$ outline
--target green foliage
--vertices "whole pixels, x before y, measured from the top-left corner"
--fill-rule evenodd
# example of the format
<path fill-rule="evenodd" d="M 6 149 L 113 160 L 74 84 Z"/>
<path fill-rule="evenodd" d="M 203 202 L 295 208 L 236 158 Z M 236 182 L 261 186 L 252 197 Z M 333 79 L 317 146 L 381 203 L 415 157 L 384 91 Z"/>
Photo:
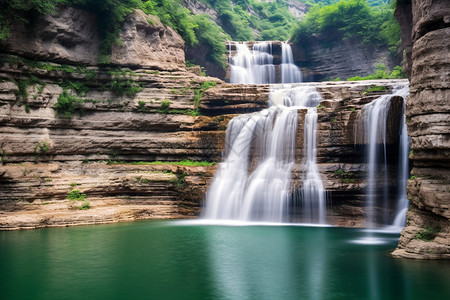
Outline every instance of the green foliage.
<path fill-rule="evenodd" d="M 181 160 L 183 161 L 175 162 L 171 162 L 165 161 L 167 162 L 160 161 L 146 162 L 142 161 L 138 162 L 122 162 L 112 161 L 107 164 L 118 164 L 139 165 L 167 165 L 188 166 L 211 166 L 217 164 L 214 162 L 201 161 Z"/>
<path fill-rule="evenodd" d="M 183 173 L 176 174 L 177 178 L 175 182 L 178 188 L 182 189 L 184 188 L 185 180 L 186 173 L 182 172 Z"/>
<path fill-rule="evenodd" d="M 335 173 L 343 182 L 348 183 L 354 183 L 359 177 L 358 173 L 352 172 L 345 172 L 344 170 L 340 169 L 338 169 Z"/>
<path fill-rule="evenodd" d="M 167 112 L 169 110 L 171 102 L 169 100 L 165 100 L 161 102 L 161 109 L 162 111 L 166 111 Z"/>
<path fill-rule="evenodd" d="M 86 194 L 82 193 L 78 190 L 73 190 L 65 197 L 70 200 L 80 201 L 84 201 L 86 197 Z"/>
<path fill-rule="evenodd" d="M 375 67 L 376 72 L 367 76 L 363 77 L 358 76 L 347 78 L 347 81 L 372 80 L 377 79 L 396 79 L 407 78 L 407 76 L 400 66 L 396 66 L 390 73 L 386 70 L 386 68 L 384 64 L 377 64 Z"/>
<path fill-rule="evenodd" d="M 325 6 L 317 4 L 310 8 L 304 19 L 299 22 L 293 32 L 293 37 L 295 41 L 304 44 L 313 39 L 317 39 L 325 44 L 342 39 L 354 38 L 358 40 L 361 45 L 370 46 L 375 45 L 392 47 L 392 52 L 396 52 L 397 47 L 400 42 L 400 31 L 399 26 L 393 15 L 393 9 L 388 4 L 370 7 L 365 0 L 348 0 Z M 377 3 L 381 4 L 382 0 Z"/>
<path fill-rule="evenodd" d="M 40 142 L 36 144 L 35 145 L 34 149 L 34 153 L 44 153 L 48 151 L 49 149 L 49 148 L 46 142 L 45 141 L 41 141 L 43 142 Z"/>
<path fill-rule="evenodd" d="M 342 0 L 299 0 L 297 1 L 311 5 L 313 5 L 318 4 L 322 6 L 333 4 L 340 2 Z M 371 6 L 378 6 L 388 4 L 393 0 L 367 0 L 367 3 Z"/>
<path fill-rule="evenodd" d="M 226 64 L 226 59 L 224 55 L 226 52 L 225 42 L 230 38 L 229 35 L 224 32 L 222 28 L 217 25 L 209 19 L 209 16 L 205 15 L 195 15 L 191 17 L 197 25 L 194 29 L 195 34 L 199 43 L 206 46 L 207 50 L 206 57 L 211 61 L 216 63 L 225 68 Z"/>
<path fill-rule="evenodd" d="M 77 209 L 82 210 L 86 210 L 91 208 L 90 203 L 90 201 L 86 200 L 79 206 L 76 206 Z"/>
<path fill-rule="evenodd" d="M 441 230 L 441 228 L 437 227 L 435 227 L 427 226 L 416 234 L 414 238 L 420 240 L 426 241 L 430 241 L 434 239 Z"/>
<path fill-rule="evenodd" d="M 66 91 L 64 90 L 59 96 L 57 102 L 54 107 L 57 116 L 65 117 L 69 118 L 73 117 L 75 113 L 77 113 L 82 114 L 83 112 L 83 100 L 74 96 L 70 94 Z"/>
<path fill-rule="evenodd" d="M 199 89 L 194 89 L 194 106 L 196 110 L 200 104 L 201 99 L 203 96 L 204 91 L 205 91 L 208 89 L 217 85 L 217 83 L 213 81 L 206 81 L 201 84 Z"/>
<path fill-rule="evenodd" d="M 145 106 L 146 102 L 145 104 L 145 101 L 142 101 L 142 100 L 138 102 L 138 111 L 143 112 L 147 112 L 147 110 Z"/>
<path fill-rule="evenodd" d="M 131 71 L 126 69 L 122 69 L 118 68 L 107 72 L 112 78 L 110 85 L 111 92 L 117 96 L 123 96 L 125 95 L 129 97 L 134 97 L 138 92 L 142 90 L 142 89 L 138 84 L 132 77 L 136 74 Z"/>
<path fill-rule="evenodd" d="M 370 92 L 374 92 L 385 91 L 387 90 L 387 87 L 385 86 L 380 86 L 372 85 L 364 91 L 363 94 L 364 95 Z"/>
<path fill-rule="evenodd" d="M 1 160 L 2 164 L 5 164 L 7 160 L 6 152 L 7 151 L 3 149 L 2 152 Z"/>
<path fill-rule="evenodd" d="M 30 110 L 27 98 L 28 98 L 28 92 L 27 90 L 29 86 L 33 86 L 34 85 L 39 84 L 38 90 L 42 89 L 42 91 L 45 84 L 39 80 L 34 76 L 29 77 L 25 79 L 13 80 L 11 80 L 17 84 L 18 90 L 15 94 L 19 106 L 24 105 L 25 107 L 26 112 L 29 114 Z"/>
<path fill-rule="evenodd" d="M 68 80 L 64 80 L 63 82 L 59 84 L 64 90 L 72 89 L 77 95 L 81 95 L 82 96 L 86 94 L 89 90 L 89 88 L 82 83 L 80 82 L 75 82 Z"/>
<path fill-rule="evenodd" d="M 289 39 L 291 30 L 297 19 L 289 12 L 288 2 L 283 0 L 278 0 L 273 2 L 252 0 L 237 0 L 233 1 L 225 0 L 202 0 L 217 11 L 222 26 L 226 33 L 230 35 L 232 39 L 237 41 L 256 40 L 285 40 Z"/>
<path fill-rule="evenodd" d="M 156 112 L 163 114 L 183 114 L 186 112 L 183 110 L 174 110 L 170 109 L 171 102 L 169 100 L 165 100 L 161 102 L 161 108 Z"/>

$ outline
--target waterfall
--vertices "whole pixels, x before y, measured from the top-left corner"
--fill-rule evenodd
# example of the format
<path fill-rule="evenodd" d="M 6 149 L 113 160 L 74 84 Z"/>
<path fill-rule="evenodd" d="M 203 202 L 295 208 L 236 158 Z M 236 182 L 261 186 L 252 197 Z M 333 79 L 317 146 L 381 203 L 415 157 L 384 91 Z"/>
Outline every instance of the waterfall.
<path fill-rule="evenodd" d="M 207 194 L 204 218 L 218 220 L 229 220 L 279 222 L 287 221 L 289 216 L 289 206 L 292 201 L 291 182 L 291 176 L 292 168 L 295 162 L 295 138 L 297 130 L 297 110 L 309 104 L 306 126 L 314 126 L 313 130 L 305 127 L 305 137 L 307 130 L 311 133 L 305 142 L 308 146 L 305 150 L 306 179 L 304 185 L 305 197 L 316 197 L 318 188 L 316 180 L 320 178 L 315 161 L 315 149 L 317 117 L 316 106 L 320 101 L 320 94 L 312 87 L 299 87 L 292 89 L 282 89 L 272 88 L 270 99 L 271 107 L 257 113 L 241 115 L 232 119 L 228 125 L 226 136 L 226 143 L 223 162 L 221 162 Z"/>
<path fill-rule="evenodd" d="M 397 207 L 393 224 L 391 224 L 395 227 L 404 227 L 406 224 L 406 213 L 409 206 L 409 202 L 407 198 L 407 194 L 406 189 L 409 171 L 409 138 L 407 132 L 406 120 L 405 111 L 405 99 L 409 91 L 410 90 L 404 89 L 402 96 L 404 97 L 403 106 L 403 115 L 401 127 L 400 141 L 399 150 L 399 161 L 398 192 L 398 196 Z"/>
<path fill-rule="evenodd" d="M 303 216 L 302 221 L 306 223 L 311 223 L 326 224 L 326 194 L 318 168 L 316 159 L 317 155 L 317 122 L 318 116 L 316 107 L 322 99 L 319 92 L 313 87 L 298 87 L 294 88 L 290 88 L 274 90 L 271 95 L 271 103 L 275 104 L 292 105 L 303 108 L 307 108 L 307 113 L 305 117 L 304 134 L 304 159 L 302 167 L 304 171 L 303 185 L 299 195 L 294 196 L 300 200 L 295 202 L 300 203 Z"/>
<path fill-rule="evenodd" d="M 302 74 L 300 70 L 294 63 L 294 61 L 291 46 L 286 42 L 282 42 L 282 53 L 281 76 L 281 83 L 291 83 L 302 82 Z"/>
<path fill-rule="evenodd" d="M 317 117 L 318 119 L 317 109 L 315 108 L 308 108 L 308 110 L 305 121 L 304 147 L 305 167 L 305 178 L 303 182 L 302 195 L 304 216 L 305 222 L 324 224 L 326 223 L 326 213 L 325 206 L 326 192 L 325 192 L 316 161 L 317 143 Z"/>
<path fill-rule="evenodd" d="M 389 203 L 388 178 L 388 170 L 386 144 L 386 136 L 387 118 L 390 106 L 390 101 L 393 96 L 401 96 L 404 100 L 409 92 L 408 86 L 396 86 L 392 94 L 384 95 L 365 105 L 361 112 L 358 127 L 364 128 L 364 135 L 367 145 L 367 160 L 368 168 L 366 198 L 367 216 L 367 228 L 375 228 L 375 206 L 376 196 L 381 190 L 376 186 L 381 177 L 376 175 L 382 173 L 382 202 L 383 214 L 381 222 L 385 225 L 389 225 L 387 210 Z M 399 148 L 399 174 L 398 183 L 399 187 L 398 196 L 397 215 L 402 211 L 404 212 L 408 206 L 408 202 L 406 198 L 406 179 L 408 171 L 408 139 L 406 129 L 405 119 L 403 116 L 401 127 Z M 403 222 L 399 216 L 399 220 L 393 221 L 398 223 Z"/>
<path fill-rule="evenodd" d="M 230 83 L 253 84 L 269 84 L 277 82 L 276 69 L 274 64 L 273 47 L 272 42 L 256 42 L 253 46 L 251 51 L 245 42 L 233 42 L 236 49 L 236 55 L 231 56 L 231 41 L 228 47 L 230 50 L 229 54 L 230 72 Z M 281 63 L 278 78 L 278 82 L 285 83 L 295 83 L 302 82 L 302 74 L 300 70 L 294 63 L 293 55 L 291 47 L 288 43 L 282 41 L 281 54 Z"/>
<path fill-rule="evenodd" d="M 240 43 L 234 42 L 237 53 L 234 57 L 229 56 L 230 66 L 230 83 L 255 84 L 262 84 L 275 83 L 275 68 L 273 64 L 272 45 L 270 42 L 263 42 L 255 43 L 251 52 L 250 50 L 245 42 Z"/>
<path fill-rule="evenodd" d="M 297 123 L 297 109 L 272 107 L 257 113 L 244 115 L 233 118 L 229 123 L 226 134 L 226 156 L 220 165 L 207 194 L 205 213 L 205 218 L 212 219 L 282 222 L 285 218 L 289 201 L 291 170 L 294 162 L 295 138 Z M 257 165 L 253 171 L 249 171 L 253 164 Z"/>

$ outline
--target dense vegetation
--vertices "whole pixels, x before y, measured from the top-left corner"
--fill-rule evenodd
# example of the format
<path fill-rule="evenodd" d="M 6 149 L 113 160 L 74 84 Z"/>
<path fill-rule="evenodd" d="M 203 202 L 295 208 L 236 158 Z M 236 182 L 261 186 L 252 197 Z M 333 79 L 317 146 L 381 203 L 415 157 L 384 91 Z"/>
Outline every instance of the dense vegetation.
<path fill-rule="evenodd" d="M 346 1 L 341 1 L 335 4 L 326 6 L 314 5 L 308 12 L 303 20 L 298 23 L 293 35 L 294 40 L 300 43 L 307 43 L 314 39 L 318 40 L 326 45 L 343 39 L 354 38 L 361 42 L 359 44 L 370 46 L 374 45 L 383 46 L 388 46 L 393 53 L 397 53 L 397 48 L 400 43 L 400 28 L 393 16 L 393 8 L 388 5 L 376 6 L 370 7 L 365 0 L 350 0 Z"/>
<path fill-rule="evenodd" d="M 250 40 L 287 40 L 290 36 L 292 27 L 297 20 L 288 10 L 288 3 L 283 0 L 277 0 L 273 2 L 261 2 L 254 0 L 200 0 L 208 5 L 217 11 L 219 21 L 226 32 L 230 35 L 233 40 L 241 41 Z"/>
<path fill-rule="evenodd" d="M 297 0 L 299 1 L 310 5 L 319 4 L 323 6 L 328 5 L 335 4 L 341 1 L 342 0 Z M 376 6 L 388 4 L 392 1 L 390 0 L 367 0 L 367 3 L 371 6 Z"/>

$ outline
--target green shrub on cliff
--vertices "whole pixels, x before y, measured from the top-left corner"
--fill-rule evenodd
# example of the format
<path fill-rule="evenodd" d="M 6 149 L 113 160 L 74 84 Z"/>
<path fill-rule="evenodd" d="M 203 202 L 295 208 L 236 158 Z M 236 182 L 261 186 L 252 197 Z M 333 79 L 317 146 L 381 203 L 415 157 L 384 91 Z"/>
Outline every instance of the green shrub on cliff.
<path fill-rule="evenodd" d="M 76 113 L 82 114 L 83 112 L 83 100 L 74 96 L 70 94 L 65 90 L 59 95 L 56 105 L 55 103 L 54 110 L 56 111 L 56 115 L 63 117 L 70 118 Z"/>
<path fill-rule="evenodd" d="M 66 198 L 70 200 L 81 201 L 85 200 L 86 196 L 86 194 L 82 193 L 78 190 L 72 190 L 67 196 Z"/>
<path fill-rule="evenodd" d="M 403 71 L 402 67 L 398 66 L 394 67 L 394 68 L 391 73 L 387 70 L 385 65 L 381 63 L 376 65 L 375 66 L 375 73 L 369 75 L 364 77 L 357 76 L 348 78 L 347 77 L 347 81 L 371 80 L 380 79 L 398 79 L 407 78 L 407 74 Z"/>

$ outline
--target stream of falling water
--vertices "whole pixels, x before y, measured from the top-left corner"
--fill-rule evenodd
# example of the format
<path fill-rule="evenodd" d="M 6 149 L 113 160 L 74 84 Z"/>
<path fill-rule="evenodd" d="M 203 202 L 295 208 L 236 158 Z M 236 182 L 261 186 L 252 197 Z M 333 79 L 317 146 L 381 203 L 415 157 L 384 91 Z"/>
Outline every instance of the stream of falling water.
<path fill-rule="evenodd" d="M 275 83 L 275 68 L 273 64 L 272 45 L 270 42 L 262 42 L 254 44 L 253 48 L 251 51 L 245 42 L 234 42 L 237 54 L 233 57 L 230 56 L 230 83 L 253 84 L 266 84 Z M 229 47 L 231 50 L 231 43 Z"/>
<path fill-rule="evenodd" d="M 303 80 L 302 72 L 300 70 L 294 63 L 293 55 L 291 46 L 286 42 L 282 42 L 282 53 L 281 76 L 281 83 L 291 83 L 302 82 Z"/>
<path fill-rule="evenodd" d="M 316 146 L 317 116 L 316 106 L 322 99 L 314 87 L 303 86 L 294 88 L 277 88 L 273 87 L 270 96 L 270 108 L 257 113 L 241 115 L 232 119 L 227 128 L 224 160 L 220 165 L 207 194 L 204 218 L 216 220 L 230 220 L 272 222 L 286 222 L 289 217 L 289 207 L 292 199 L 291 184 L 291 178 L 292 168 L 295 162 L 295 139 L 297 128 L 297 117 L 298 109 L 308 109 L 305 125 L 305 158 L 305 178 L 303 192 L 306 204 L 325 198 L 320 196 L 324 191 L 315 159 Z M 315 223 L 324 223 L 325 214 L 323 211 Z M 324 202 L 318 206 L 325 207 Z"/>
<path fill-rule="evenodd" d="M 366 227 L 371 228 L 376 227 L 375 220 L 376 219 L 374 210 L 377 194 L 382 194 L 382 207 L 385 208 L 389 206 L 388 183 L 388 172 L 386 144 L 386 139 L 387 119 L 392 97 L 397 96 L 403 97 L 403 112 L 405 99 L 409 92 L 408 85 L 401 85 L 394 88 L 392 94 L 384 95 L 365 105 L 361 112 L 358 127 L 363 128 L 364 134 L 363 138 L 367 144 L 367 158 L 368 168 L 366 198 L 367 218 L 367 223 Z M 392 225 L 403 228 L 406 216 L 405 213 L 408 207 L 408 201 L 406 198 L 406 189 L 408 169 L 408 154 L 409 146 L 404 114 L 403 114 L 399 135 L 399 158 L 398 193 L 397 206 L 393 223 L 391 224 L 384 208 L 382 218 L 378 222 L 385 226 Z M 381 188 L 377 186 L 379 179 L 378 173 L 383 173 Z M 382 145 L 382 153 L 379 152 Z"/>
<path fill-rule="evenodd" d="M 241 115 L 231 120 L 227 129 L 224 157 L 208 191 L 204 213 L 205 219 L 274 222 L 284 222 L 289 220 L 289 208 L 295 203 L 300 203 L 301 207 L 302 222 L 307 223 L 326 224 L 326 194 L 317 164 L 317 106 L 322 98 L 313 86 L 271 85 L 269 108 L 257 113 Z M 392 96 L 401 96 L 404 100 L 409 92 L 407 84 L 395 87 L 392 94 L 383 96 L 364 106 L 360 114 L 358 127 L 363 128 L 362 144 L 367 144 L 367 161 L 368 169 L 366 195 L 367 222 L 366 227 L 373 228 L 380 225 L 400 228 L 404 226 L 408 201 L 406 197 L 406 184 L 408 172 L 408 153 L 409 147 L 403 108 L 403 117 L 400 128 L 399 139 L 398 191 L 394 218 L 389 215 L 393 193 L 389 193 L 386 139 L 387 120 Z M 231 70 L 230 82 L 234 83 L 251 84 L 261 84 L 274 83 L 277 76 L 274 64 L 273 45 L 269 42 L 255 43 L 251 51 L 245 42 L 239 43 L 235 42 L 236 56 L 229 58 Z M 291 174 L 295 159 L 295 143 L 298 109 L 306 109 L 304 128 L 304 156 L 302 165 L 303 179 L 301 191 L 293 193 L 291 185 Z M 282 83 L 298 82 L 302 81 L 302 74 L 294 63 L 291 46 L 287 43 L 282 43 L 279 77 Z M 374 210 L 378 204 L 382 216 L 377 218 Z M 382 204 L 376 201 L 381 193 Z"/>
<path fill-rule="evenodd" d="M 230 52 L 229 60 L 230 64 L 230 83 L 251 84 L 271 84 L 277 82 L 276 69 L 274 64 L 273 47 L 272 42 L 259 42 L 254 44 L 251 51 L 245 42 L 233 42 L 236 49 L 236 55 L 232 57 Z M 279 82 L 284 83 L 295 83 L 302 82 L 302 74 L 300 70 L 294 63 L 293 55 L 291 46 L 287 42 L 282 42 L 281 60 Z M 231 49 L 231 41 L 228 48 Z"/>

